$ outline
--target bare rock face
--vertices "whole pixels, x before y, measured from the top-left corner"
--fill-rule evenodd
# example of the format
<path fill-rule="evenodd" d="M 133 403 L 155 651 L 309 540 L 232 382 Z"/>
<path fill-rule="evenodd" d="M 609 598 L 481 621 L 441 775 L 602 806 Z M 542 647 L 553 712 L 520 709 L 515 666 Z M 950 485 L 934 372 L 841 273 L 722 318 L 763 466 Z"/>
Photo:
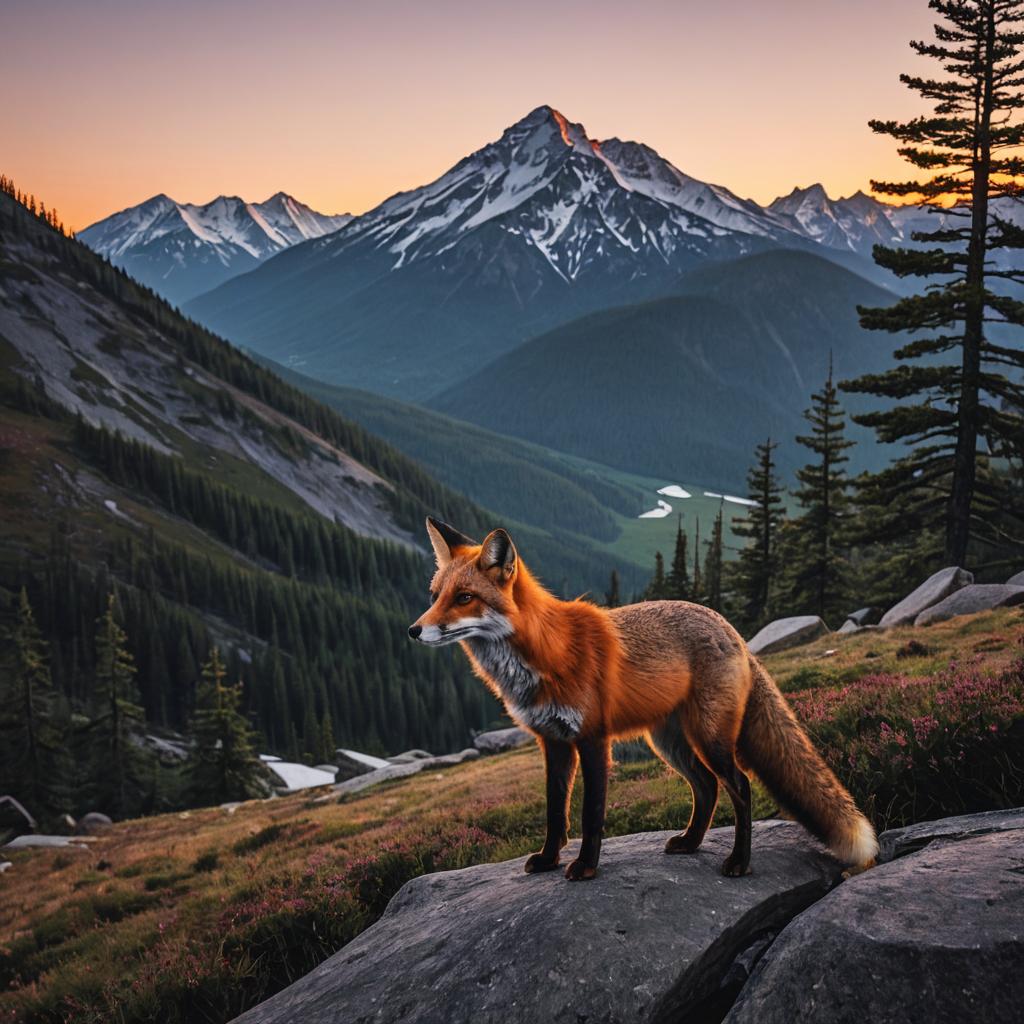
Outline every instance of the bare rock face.
<path fill-rule="evenodd" d="M 811 642 L 815 639 L 830 632 L 829 628 L 819 616 L 796 616 L 776 620 L 763 627 L 746 645 L 753 654 L 766 654 Z"/>
<path fill-rule="evenodd" d="M 1024 587 L 1024 570 L 1011 577 L 1006 581 L 1007 585 Z"/>
<path fill-rule="evenodd" d="M 530 744 L 534 741 L 530 733 L 518 727 L 509 728 L 480 733 L 474 738 L 474 747 L 483 754 L 496 754 Z"/>
<path fill-rule="evenodd" d="M 882 617 L 879 624 L 885 628 L 912 624 L 923 611 L 941 601 L 950 594 L 974 582 L 973 574 L 961 568 L 953 566 L 938 571 L 885 613 Z"/>
<path fill-rule="evenodd" d="M 994 810 L 918 823 L 885 831 L 879 837 L 879 863 L 887 862 L 922 849 L 937 839 L 952 841 L 964 841 L 995 832 L 1019 831 L 1022 846 L 1024 846 L 1024 807 L 1002 810 Z"/>
<path fill-rule="evenodd" d="M 863 1024 L 867 1021 L 907 1024 L 960 1024 L 1020 1020 L 1024 999 L 1024 849 L 1020 830 L 979 835 L 964 843 L 937 838 L 922 851 L 880 866 L 846 882 L 788 925 L 761 959 L 726 1020 L 726 1024 Z"/>
<path fill-rule="evenodd" d="M 956 591 L 920 613 L 915 620 L 915 626 L 924 626 L 943 621 L 962 615 L 1017 605 L 1024 603 L 1024 586 L 1013 586 L 1006 584 L 970 584 Z"/>
<path fill-rule="evenodd" d="M 77 822 L 76 831 L 78 835 L 87 835 L 99 833 L 109 828 L 112 824 L 112 819 L 107 815 L 103 813 L 94 811 L 90 811 L 81 817 Z"/>
<path fill-rule="evenodd" d="M 585 1021 L 589 1024 L 683 1020 L 724 999 L 726 1006 L 752 957 L 790 919 L 831 890 L 842 869 L 794 822 L 769 821 L 754 823 L 752 875 L 738 879 L 724 878 L 718 870 L 732 843 L 732 828 L 713 830 L 696 856 L 668 856 L 662 851 L 668 831 L 607 839 L 597 880 L 569 884 L 559 872 L 526 876 L 522 859 L 425 876 L 411 881 L 395 896 L 381 920 L 299 981 L 237 1019 L 245 1024 L 391 1024 L 525 1024 Z"/>

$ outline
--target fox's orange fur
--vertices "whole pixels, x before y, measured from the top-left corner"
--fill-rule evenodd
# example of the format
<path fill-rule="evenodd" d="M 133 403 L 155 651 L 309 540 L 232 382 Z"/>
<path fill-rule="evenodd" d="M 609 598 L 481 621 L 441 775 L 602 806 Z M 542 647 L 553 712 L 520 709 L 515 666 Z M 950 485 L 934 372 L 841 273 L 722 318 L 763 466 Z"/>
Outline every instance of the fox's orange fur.
<path fill-rule="evenodd" d="M 685 602 L 661 601 L 605 610 L 582 600 L 562 601 L 550 594 L 521 562 L 508 535 L 499 529 L 478 545 L 443 524 L 428 519 L 428 530 L 439 565 L 431 586 L 434 603 L 409 631 L 412 637 L 433 645 L 459 641 L 477 672 L 517 721 L 538 735 L 548 764 L 548 839 L 543 850 L 528 862 L 528 871 L 556 866 L 564 834 L 565 810 L 577 762 L 582 762 L 585 786 L 583 863 L 570 864 L 569 877 L 592 877 L 596 869 L 604 811 L 605 768 L 611 739 L 645 736 L 657 754 L 689 781 L 694 793 L 694 809 L 687 832 L 669 842 L 668 852 L 693 852 L 702 840 L 717 801 L 719 780 L 725 785 L 737 809 L 737 844 L 724 869 L 728 875 L 745 873 L 749 859 L 749 785 L 744 769 L 753 769 L 784 806 L 847 863 L 861 868 L 871 863 L 877 850 L 873 829 L 808 740 L 771 678 L 727 621 L 709 608 Z"/>

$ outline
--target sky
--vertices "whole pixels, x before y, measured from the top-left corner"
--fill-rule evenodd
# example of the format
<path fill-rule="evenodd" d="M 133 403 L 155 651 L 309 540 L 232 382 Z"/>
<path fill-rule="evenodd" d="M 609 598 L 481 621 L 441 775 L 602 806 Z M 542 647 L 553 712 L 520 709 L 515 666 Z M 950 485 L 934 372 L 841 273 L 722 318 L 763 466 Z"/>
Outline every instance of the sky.
<path fill-rule="evenodd" d="M 922 111 L 921 100 L 898 82 L 899 72 L 928 70 L 907 46 L 910 38 L 932 38 L 926 0 L 635 0 L 624 2 L 406 0 L 258 0 L 5 0 L 0 55 L 9 100 L 0 107 L 0 170 L 58 210 L 67 226 L 75 230 L 163 191 L 178 201 L 205 202 L 222 193 L 260 202 L 281 189 L 325 213 L 363 212 L 396 192 L 426 184 L 540 104 L 552 105 L 598 140 L 615 136 L 647 143 L 685 172 L 761 202 L 820 180 L 833 196 L 868 188 L 870 179 L 907 177 L 892 140 L 870 132 L 868 118 L 903 118 Z"/>

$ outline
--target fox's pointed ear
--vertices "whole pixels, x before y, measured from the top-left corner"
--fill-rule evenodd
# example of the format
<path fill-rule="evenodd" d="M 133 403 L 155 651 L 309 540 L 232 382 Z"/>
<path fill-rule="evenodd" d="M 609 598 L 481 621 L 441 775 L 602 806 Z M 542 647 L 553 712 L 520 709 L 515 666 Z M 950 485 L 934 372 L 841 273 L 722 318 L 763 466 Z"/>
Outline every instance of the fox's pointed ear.
<path fill-rule="evenodd" d="M 442 568 L 450 562 L 456 549 L 463 547 L 476 547 L 476 542 L 442 521 L 427 517 L 426 522 L 426 528 L 435 556 L 438 568 Z"/>
<path fill-rule="evenodd" d="M 514 578 L 517 570 L 517 552 L 509 534 L 503 529 L 499 528 L 491 532 L 483 542 L 480 555 L 478 559 L 478 564 L 482 570 L 499 569 L 503 580 L 508 581 Z"/>

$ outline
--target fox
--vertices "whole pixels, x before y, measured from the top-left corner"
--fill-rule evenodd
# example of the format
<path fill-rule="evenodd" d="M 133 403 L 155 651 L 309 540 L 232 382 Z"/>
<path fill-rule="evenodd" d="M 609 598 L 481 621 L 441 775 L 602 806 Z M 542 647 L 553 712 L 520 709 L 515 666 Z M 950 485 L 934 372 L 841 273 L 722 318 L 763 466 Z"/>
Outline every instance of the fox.
<path fill-rule="evenodd" d="M 523 563 L 507 530 L 494 528 L 479 544 L 441 520 L 428 516 L 425 527 L 436 560 L 428 608 L 408 629 L 410 639 L 432 648 L 459 643 L 479 677 L 503 704 L 512 719 L 535 736 L 543 755 L 546 779 L 546 833 L 542 848 L 524 861 L 527 874 L 556 870 L 568 840 L 570 799 L 578 768 L 583 772 L 581 848 L 563 873 L 569 881 L 590 880 L 597 876 L 604 828 L 612 741 L 643 737 L 657 757 L 689 784 L 694 799 L 686 830 L 667 839 L 666 854 L 695 854 L 703 843 L 724 786 L 735 812 L 734 843 L 720 870 L 727 877 L 750 874 L 752 822 L 749 772 L 754 772 L 781 805 L 853 872 L 871 867 L 878 852 L 875 830 L 813 745 L 772 678 L 727 619 L 708 607 L 684 601 L 653 601 L 612 608 L 601 607 L 581 598 L 565 602 L 548 591 Z"/>

